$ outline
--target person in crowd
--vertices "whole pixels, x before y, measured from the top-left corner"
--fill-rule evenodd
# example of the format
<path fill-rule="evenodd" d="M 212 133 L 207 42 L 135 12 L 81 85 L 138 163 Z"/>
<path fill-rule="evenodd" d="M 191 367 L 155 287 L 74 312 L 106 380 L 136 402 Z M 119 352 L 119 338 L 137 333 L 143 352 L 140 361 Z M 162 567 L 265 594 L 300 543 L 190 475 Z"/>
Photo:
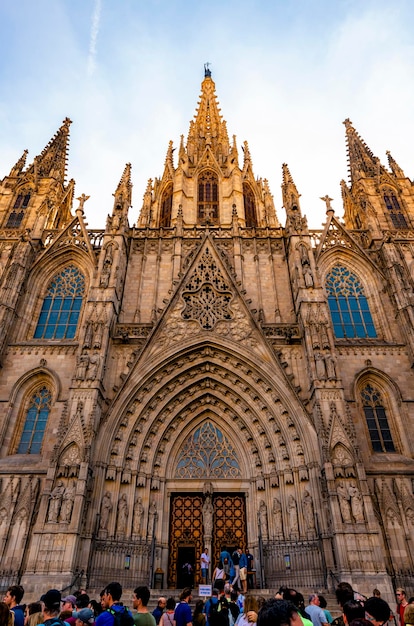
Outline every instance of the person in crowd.
<path fill-rule="evenodd" d="M 3 600 L 9 608 L 14 614 L 14 626 L 24 626 L 24 607 L 19 604 L 23 598 L 24 594 L 24 588 L 20 585 L 13 585 L 9 586 L 7 590 Z"/>
<path fill-rule="evenodd" d="M 387 602 L 380 598 L 375 597 L 371 597 L 366 600 L 364 606 L 365 614 L 365 618 L 370 622 L 371 626 L 384 626 L 389 619 L 391 614 L 391 610 Z"/>
<path fill-rule="evenodd" d="M 210 557 L 208 553 L 208 548 L 205 548 L 202 554 L 201 553 L 200 561 L 201 575 L 203 584 L 207 584 L 208 582 L 208 576 L 210 561 Z"/>
<path fill-rule="evenodd" d="M 372 596 L 373 597 L 381 597 L 381 593 L 376 587 L 373 591 Z"/>
<path fill-rule="evenodd" d="M 284 600 L 270 599 L 264 603 L 264 605 L 260 608 L 257 621 L 257 626 L 302 626 L 302 623 L 295 606 L 290 602 Z"/>
<path fill-rule="evenodd" d="M 163 614 L 166 606 L 166 599 L 163 595 L 158 598 L 157 606 L 152 613 L 155 619 L 156 624 L 158 625 Z"/>
<path fill-rule="evenodd" d="M 396 611 L 399 617 L 400 626 L 405 626 L 404 617 L 405 609 L 408 603 L 405 590 L 402 588 L 397 588 L 396 593 L 397 604 Z"/>
<path fill-rule="evenodd" d="M 192 620 L 193 626 L 205 626 L 206 622 L 206 616 L 204 612 L 204 602 L 201 600 L 197 600 L 195 608 L 193 614 L 193 618 Z"/>
<path fill-rule="evenodd" d="M 327 608 L 327 602 L 324 596 L 320 594 L 318 594 L 320 607 L 324 612 L 327 620 L 330 625 L 333 621 L 333 618 L 330 612 Z"/>
<path fill-rule="evenodd" d="M 191 609 L 189 605 L 192 599 L 191 587 L 185 587 L 179 597 L 180 601 L 175 610 L 174 617 L 174 626 L 192 626 L 192 616 Z"/>
<path fill-rule="evenodd" d="M 24 613 L 24 626 L 35 626 L 39 624 L 43 623 L 43 619 L 42 606 L 41 602 L 33 602 L 26 605 Z M 29 619 L 33 616 L 36 616 L 31 619 Z"/>
<path fill-rule="evenodd" d="M 247 560 L 247 575 L 248 589 L 254 589 L 254 581 L 253 570 L 254 558 L 252 554 L 250 553 L 249 548 L 246 548 L 245 552 Z"/>
<path fill-rule="evenodd" d="M 40 600 L 43 604 L 44 626 L 58 626 L 60 623 L 62 626 L 66 623 L 59 618 L 61 606 L 61 594 L 59 590 L 51 589 L 41 596 Z"/>
<path fill-rule="evenodd" d="M 292 602 L 295 606 L 301 619 L 303 626 L 312 626 L 312 623 L 305 609 L 305 602 L 303 594 L 294 589 L 285 588 L 282 595 L 283 600 Z"/>
<path fill-rule="evenodd" d="M 239 572 L 241 587 L 243 594 L 246 594 L 247 590 L 247 573 L 248 561 L 246 553 L 240 549 L 239 552 L 240 559 L 239 560 Z"/>
<path fill-rule="evenodd" d="M 95 622 L 95 618 L 93 610 L 90 608 L 84 608 L 77 611 L 73 611 L 72 615 L 76 620 L 76 626 L 92 626 Z"/>
<path fill-rule="evenodd" d="M 139 586 L 134 590 L 133 597 L 133 607 L 136 612 L 133 616 L 135 626 L 156 626 L 156 621 L 154 615 L 150 613 L 147 606 L 150 598 L 150 589 L 146 586 Z"/>
<path fill-rule="evenodd" d="M 88 605 L 88 608 L 90 608 L 93 610 L 95 619 L 102 611 L 102 607 L 100 602 L 96 601 L 95 599 L 91 599 Z"/>
<path fill-rule="evenodd" d="M 14 615 L 7 604 L 4 602 L 0 602 L 0 624 L 6 626 L 13 626 L 14 622 Z"/>
<path fill-rule="evenodd" d="M 236 591 L 232 590 L 230 593 L 229 604 L 229 609 L 231 616 L 231 618 L 229 614 L 230 622 L 234 624 L 235 624 L 238 618 L 241 611 L 241 610 L 237 603 L 238 598 L 238 594 Z"/>
<path fill-rule="evenodd" d="M 133 621 L 131 612 L 123 606 L 121 602 L 122 592 L 122 587 L 120 583 L 116 582 L 111 582 L 101 591 L 101 601 L 102 611 L 96 619 L 95 626 L 115 626 L 115 613 L 126 612 L 132 624 Z"/>
<path fill-rule="evenodd" d="M 166 610 L 163 614 L 160 620 L 159 626 L 173 626 L 174 619 L 174 615 L 176 604 L 175 598 L 169 597 L 166 602 Z"/>
<path fill-rule="evenodd" d="M 243 610 L 237 622 L 237 626 L 249 626 L 252 622 L 256 622 L 259 610 L 258 605 L 256 598 L 252 595 L 248 594 L 245 598 Z"/>
<path fill-rule="evenodd" d="M 219 590 L 223 590 L 224 588 L 224 572 L 223 565 L 222 561 L 219 561 L 213 573 L 212 580 L 213 586 Z"/>
<path fill-rule="evenodd" d="M 61 615 L 61 619 L 64 619 L 71 626 L 75 626 L 76 618 L 74 618 L 72 614 L 75 609 L 77 599 L 75 595 L 69 595 L 62 598 Z M 64 617 L 62 617 L 62 613 L 64 613 Z"/>
<path fill-rule="evenodd" d="M 343 609 L 344 604 L 349 601 L 354 599 L 354 592 L 352 587 L 349 583 L 345 582 L 340 582 L 337 587 L 335 591 L 336 598 L 337 602 L 341 609 Z M 344 622 L 342 612 L 341 615 L 334 619 L 331 626 L 344 626 Z"/>
<path fill-rule="evenodd" d="M 346 602 L 342 608 L 343 612 L 343 618 L 345 626 L 349 626 L 352 621 L 357 619 L 361 619 L 365 618 L 365 609 L 362 603 L 356 600 L 350 600 Z"/>
<path fill-rule="evenodd" d="M 324 612 L 320 607 L 320 603 L 318 594 L 314 593 L 309 596 L 309 603 L 305 610 L 308 614 L 314 626 L 328 626 L 327 619 Z"/>
<path fill-rule="evenodd" d="M 413 626 L 414 624 L 414 604 L 409 602 L 405 610 L 404 617 L 404 619 L 406 626 Z"/>

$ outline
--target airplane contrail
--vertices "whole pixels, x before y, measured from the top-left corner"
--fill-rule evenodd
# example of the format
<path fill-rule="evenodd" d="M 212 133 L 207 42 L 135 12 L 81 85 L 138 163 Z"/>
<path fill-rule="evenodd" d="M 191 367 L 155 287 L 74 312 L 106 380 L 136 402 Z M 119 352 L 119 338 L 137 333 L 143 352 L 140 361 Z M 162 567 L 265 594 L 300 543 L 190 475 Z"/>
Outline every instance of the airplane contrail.
<path fill-rule="evenodd" d="M 102 4 L 101 0 L 95 0 L 94 5 L 89 46 L 89 52 L 87 66 L 87 72 L 89 76 L 92 76 L 95 70 L 96 64 L 96 47 L 97 39 L 99 31 L 101 10 Z"/>

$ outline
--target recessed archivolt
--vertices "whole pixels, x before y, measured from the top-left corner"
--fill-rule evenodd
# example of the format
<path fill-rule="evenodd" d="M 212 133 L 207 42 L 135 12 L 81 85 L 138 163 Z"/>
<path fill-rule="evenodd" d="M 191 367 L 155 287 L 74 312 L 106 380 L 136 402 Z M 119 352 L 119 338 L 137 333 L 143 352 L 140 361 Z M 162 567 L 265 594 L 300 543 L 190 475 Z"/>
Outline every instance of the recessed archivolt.
<path fill-rule="evenodd" d="M 193 362 L 188 363 L 188 355 L 175 361 L 161 370 L 136 393 L 126 408 L 113 435 L 110 450 L 110 466 L 114 468 L 126 467 L 129 472 L 145 465 L 147 475 L 167 463 L 162 459 L 167 450 L 171 455 L 171 440 L 179 430 L 180 424 L 188 422 L 191 431 L 194 427 L 194 420 L 208 405 L 227 429 L 231 423 L 230 432 L 233 439 L 242 439 L 244 448 L 250 451 L 258 472 L 272 473 L 278 469 L 282 470 L 292 466 L 307 466 L 313 455 L 306 451 L 307 444 L 312 437 L 310 429 L 305 430 L 307 436 L 301 437 L 290 412 L 285 407 L 270 385 L 245 363 L 231 362 L 232 370 L 226 368 L 227 363 L 207 361 L 203 352 L 191 355 Z M 227 355 L 221 354 L 223 361 L 234 361 Z M 186 364 L 187 368 L 183 371 L 176 371 Z M 233 434 L 237 428 L 237 438 Z M 298 424 L 299 432 L 303 428 Z"/>

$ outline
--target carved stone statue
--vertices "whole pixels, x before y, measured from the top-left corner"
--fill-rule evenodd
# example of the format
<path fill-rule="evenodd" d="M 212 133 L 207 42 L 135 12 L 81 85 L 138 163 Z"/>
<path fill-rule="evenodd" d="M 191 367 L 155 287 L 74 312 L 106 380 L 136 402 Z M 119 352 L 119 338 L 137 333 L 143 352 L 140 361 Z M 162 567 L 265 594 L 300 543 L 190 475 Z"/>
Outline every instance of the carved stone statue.
<path fill-rule="evenodd" d="M 108 528 L 109 517 L 113 507 L 111 499 L 111 495 L 108 490 L 104 495 L 102 499 L 101 507 L 100 524 L 100 530 L 107 530 Z"/>
<path fill-rule="evenodd" d="M 73 481 L 72 485 L 68 485 L 65 489 L 63 495 L 61 510 L 61 522 L 66 523 L 70 522 L 73 508 L 75 495 L 76 487 L 75 483 Z"/>
<path fill-rule="evenodd" d="M 320 352 L 316 352 L 315 355 L 316 375 L 318 380 L 325 380 L 326 378 L 326 374 L 324 357 L 322 353 Z"/>
<path fill-rule="evenodd" d="M 259 511 L 259 516 L 260 526 L 262 537 L 265 540 L 269 539 L 268 538 L 268 521 L 267 508 L 265 503 L 264 500 L 260 500 Z"/>
<path fill-rule="evenodd" d="M 210 494 L 208 494 L 205 499 L 203 506 L 203 515 L 204 535 L 208 537 L 212 537 L 213 525 L 213 506 Z"/>
<path fill-rule="evenodd" d="M 307 264 L 303 266 L 303 275 L 306 288 L 310 288 L 314 286 L 314 281 L 312 271 L 309 265 Z"/>
<path fill-rule="evenodd" d="M 103 321 L 100 321 L 95 324 L 94 328 L 93 341 L 93 348 L 98 349 L 100 349 L 102 344 L 102 339 L 103 335 L 104 325 Z"/>
<path fill-rule="evenodd" d="M 293 495 L 290 495 L 288 499 L 288 514 L 290 530 L 290 533 L 298 533 L 298 520 L 297 507 L 295 499 Z"/>
<path fill-rule="evenodd" d="M 334 356 L 329 352 L 324 357 L 326 366 L 327 376 L 329 380 L 336 380 L 336 360 Z"/>
<path fill-rule="evenodd" d="M 92 321 L 88 321 L 85 332 L 85 335 L 83 347 L 88 349 L 91 347 L 93 331 L 93 323 Z"/>
<path fill-rule="evenodd" d="M 282 510 L 282 506 L 280 502 L 276 496 L 273 500 L 273 509 L 272 511 L 274 519 L 276 534 L 277 536 L 283 535 L 283 527 Z"/>
<path fill-rule="evenodd" d="M 100 357 L 98 353 L 96 351 L 94 354 L 89 357 L 89 364 L 87 370 L 87 374 L 86 379 L 89 380 L 95 380 L 97 376 L 100 361 Z"/>
<path fill-rule="evenodd" d="M 345 485 L 343 481 L 340 481 L 337 488 L 337 492 L 342 519 L 344 523 L 352 523 L 351 515 L 350 500 L 350 496 L 348 490 Z"/>
<path fill-rule="evenodd" d="M 142 531 L 142 524 L 144 512 L 144 508 L 142 502 L 142 498 L 138 497 L 136 501 L 134 506 L 133 527 L 133 534 L 141 537 Z"/>
<path fill-rule="evenodd" d="M 63 496 L 65 489 L 63 482 L 59 480 L 49 496 L 49 501 L 48 522 L 57 523 L 62 503 Z"/>
<path fill-rule="evenodd" d="M 122 494 L 119 500 L 118 505 L 117 533 L 119 535 L 125 535 L 127 530 L 128 516 L 128 506 L 126 494 Z"/>
<path fill-rule="evenodd" d="M 365 522 L 364 518 L 363 503 L 362 496 L 359 490 L 354 481 L 352 481 L 349 486 L 348 491 L 350 499 L 351 507 L 352 514 L 356 522 Z"/>
<path fill-rule="evenodd" d="M 148 515 L 148 536 L 151 537 L 153 536 L 155 527 L 155 519 L 157 515 L 157 506 L 155 501 L 153 501 L 150 505 Z"/>
<path fill-rule="evenodd" d="M 302 502 L 303 512 L 305 524 L 308 531 L 315 531 L 315 522 L 313 501 L 312 497 L 306 489 L 304 495 Z"/>

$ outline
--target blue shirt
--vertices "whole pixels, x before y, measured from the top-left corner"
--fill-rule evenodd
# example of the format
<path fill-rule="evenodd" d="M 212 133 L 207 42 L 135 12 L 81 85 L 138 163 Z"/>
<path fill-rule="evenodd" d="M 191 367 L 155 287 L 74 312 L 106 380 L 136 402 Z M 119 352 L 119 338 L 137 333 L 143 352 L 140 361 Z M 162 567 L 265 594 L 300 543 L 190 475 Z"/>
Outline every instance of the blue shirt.
<path fill-rule="evenodd" d="M 111 614 L 109 610 L 105 610 L 97 616 L 95 623 L 95 626 L 114 626 L 115 619 L 113 615 Z M 109 608 L 116 612 L 123 612 L 125 609 L 124 605 L 114 604 Z M 129 610 L 128 613 L 132 616 Z"/>
<path fill-rule="evenodd" d="M 175 622 L 176 620 L 176 626 L 185 626 L 189 623 L 192 623 L 192 614 L 191 609 L 187 602 L 183 601 L 178 604 L 175 610 L 174 617 Z"/>
<path fill-rule="evenodd" d="M 242 553 L 240 556 L 239 564 L 240 568 L 246 567 L 246 569 L 248 565 L 248 561 L 247 557 L 245 553 Z"/>
<path fill-rule="evenodd" d="M 14 615 L 14 625 L 17 626 L 24 626 L 24 612 L 23 608 L 19 605 L 17 605 L 10 610 L 13 611 Z"/>

